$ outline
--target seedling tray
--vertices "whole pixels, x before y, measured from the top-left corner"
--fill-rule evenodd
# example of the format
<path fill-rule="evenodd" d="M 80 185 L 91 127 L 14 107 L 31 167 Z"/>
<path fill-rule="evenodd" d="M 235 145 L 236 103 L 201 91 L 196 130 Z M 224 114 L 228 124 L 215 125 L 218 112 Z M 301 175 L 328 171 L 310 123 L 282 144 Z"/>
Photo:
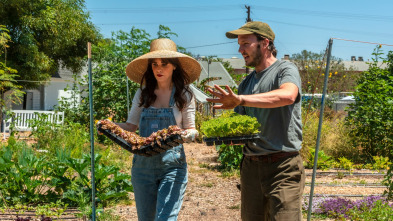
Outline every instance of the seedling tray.
<path fill-rule="evenodd" d="M 203 139 L 207 146 L 211 146 L 224 144 L 229 145 L 238 145 L 243 144 L 249 141 L 253 141 L 260 138 L 258 134 L 253 134 L 251 135 L 238 136 L 226 137 L 215 137 L 203 138 Z"/>
<path fill-rule="evenodd" d="M 181 136 L 177 134 L 170 135 L 166 140 L 162 139 L 151 144 L 142 146 L 138 149 L 134 148 L 133 150 L 133 145 L 129 143 L 125 140 L 117 135 L 113 133 L 109 130 L 103 129 L 100 124 L 98 128 L 98 131 L 102 133 L 106 136 L 124 149 L 134 154 L 135 154 L 147 157 L 153 156 L 179 145 L 180 144 L 184 143 L 184 142 Z"/>

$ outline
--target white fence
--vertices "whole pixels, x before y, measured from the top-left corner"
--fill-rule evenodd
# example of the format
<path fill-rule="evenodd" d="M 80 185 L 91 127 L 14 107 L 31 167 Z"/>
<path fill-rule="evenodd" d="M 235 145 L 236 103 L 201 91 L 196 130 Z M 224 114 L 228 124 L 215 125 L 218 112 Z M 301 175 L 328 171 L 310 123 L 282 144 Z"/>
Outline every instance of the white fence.
<path fill-rule="evenodd" d="M 11 118 L 7 120 L 3 120 L 3 139 L 7 138 L 6 137 L 6 134 L 11 132 L 10 129 L 11 123 L 14 123 L 14 127 L 13 130 L 18 131 L 31 131 L 32 129 L 30 125 L 30 120 L 35 119 L 39 119 L 43 121 L 58 124 L 63 124 L 64 122 L 64 112 L 45 111 L 27 110 L 14 110 L 12 111 L 15 115 Z M 40 115 L 44 116 L 46 117 L 40 117 Z"/>

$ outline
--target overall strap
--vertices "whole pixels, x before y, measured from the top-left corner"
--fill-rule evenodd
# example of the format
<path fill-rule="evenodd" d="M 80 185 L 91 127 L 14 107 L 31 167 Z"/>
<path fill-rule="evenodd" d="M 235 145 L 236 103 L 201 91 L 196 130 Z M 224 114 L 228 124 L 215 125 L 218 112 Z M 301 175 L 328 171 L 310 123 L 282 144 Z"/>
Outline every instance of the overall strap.
<path fill-rule="evenodd" d="M 176 88 L 175 90 L 175 86 L 174 85 L 171 93 L 169 105 L 170 107 L 174 107 L 175 103 L 174 95 Z"/>

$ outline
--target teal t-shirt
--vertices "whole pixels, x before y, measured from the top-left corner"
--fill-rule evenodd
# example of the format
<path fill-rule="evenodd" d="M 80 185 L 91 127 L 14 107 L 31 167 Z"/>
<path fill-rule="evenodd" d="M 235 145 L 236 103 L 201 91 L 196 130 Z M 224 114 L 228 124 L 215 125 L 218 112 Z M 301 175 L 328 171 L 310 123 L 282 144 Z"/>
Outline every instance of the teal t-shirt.
<path fill-rule="evenodd" d="M 240 84 L 238 90 L 238 95 L 256 94 L 263 93 L 278 89 L 283 83 L 294 83 L 299 89 L 299 93 L 295 103 L 290 105 L 276 108 L 260 108 L 240 106 L 235 108 L 235 112 L 255 117 L 261 125 L 260 130 L 260 138 L 253 142 L 248 142 L 242 151 L 246 155 L 264 155 L 282 151 L 287 152 L 297 151 L 301 149 L 302 137 L 301 104 L 301 79 L 297 67 L 292 63 L 288 61 L 277 61 L 264 70 L 258 73 L 255 71 L 248 75 Z"/>

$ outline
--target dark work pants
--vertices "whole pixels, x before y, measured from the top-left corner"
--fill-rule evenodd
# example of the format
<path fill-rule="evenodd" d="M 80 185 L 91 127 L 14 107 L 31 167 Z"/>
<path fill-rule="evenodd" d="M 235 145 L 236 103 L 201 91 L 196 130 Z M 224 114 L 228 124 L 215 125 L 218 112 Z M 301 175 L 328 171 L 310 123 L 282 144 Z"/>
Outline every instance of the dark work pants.
<path fill-rule="evenodd" d="M 283 158 L 276 162 L 266 162 L 255 160 L 245 157 L 242 162 L 241 169 L 241 216 L 243 221 L 302 221 L 301 203 L 305 182 L 305 176 L 303 164 L 301 156 L 297 155 Z"/>

